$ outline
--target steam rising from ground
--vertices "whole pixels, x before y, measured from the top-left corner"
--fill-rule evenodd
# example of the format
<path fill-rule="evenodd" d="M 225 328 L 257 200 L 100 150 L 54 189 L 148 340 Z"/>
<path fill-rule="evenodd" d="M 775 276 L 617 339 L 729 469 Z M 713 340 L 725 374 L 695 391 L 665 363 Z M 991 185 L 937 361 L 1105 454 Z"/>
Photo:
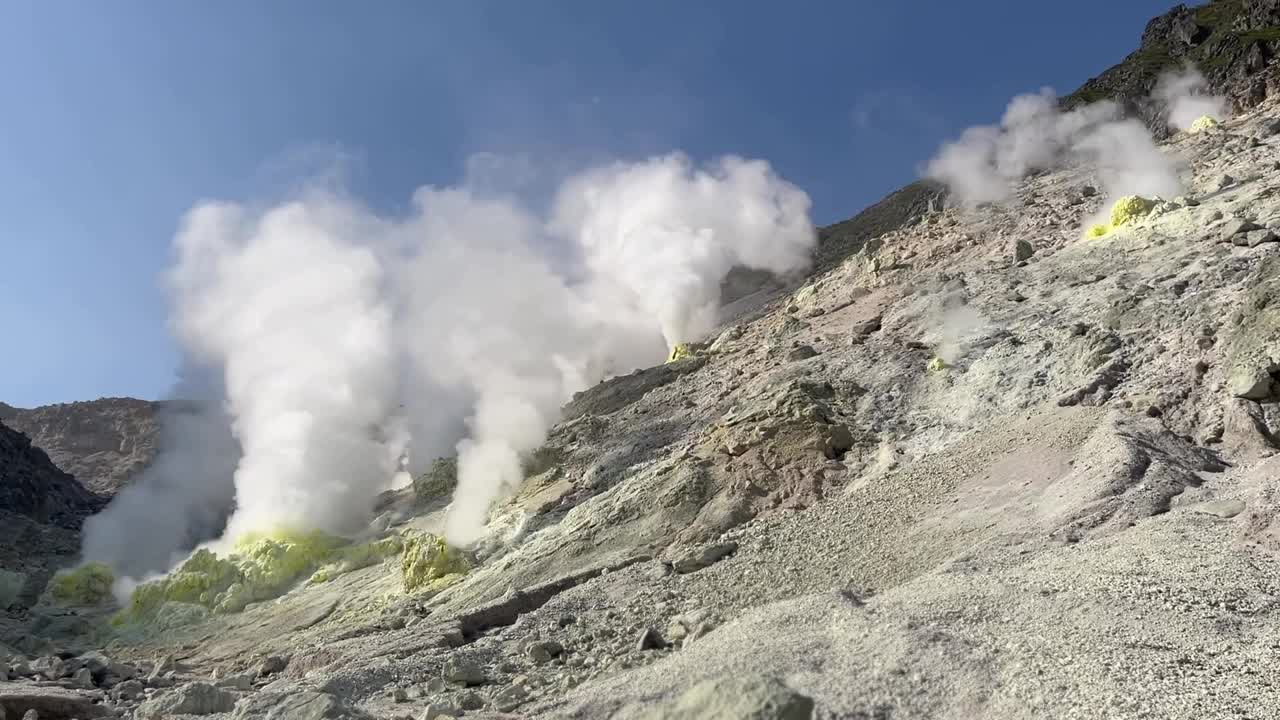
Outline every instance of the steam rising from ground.
<path fill-rule="evenodd" d="M 1165 117 L 1170 128 L 1182 131 L 1188 130 L 1196 120 L 1206 116 L 1216 121 L 1225 120 L 1227 113 L 1227 98 L 1208 93 L 1208 84 L 1203 75 L 1193 67 L 1188 66 L 1181 71 L 1166 73 L 1160 77 L 1155 90 L 1155 95 L 1165 107 Z"/>
<path fill-rule="evenodd" d="M 510 197 L 471 187 L 419 189 L 408 218 L 382 218 L 340 195 L 320 192 L 258 213 L 233 204 L 205 204 L 191 210 L 175 242 L 179 257 L 171 275 L 176 333 L 191 357 L 219 370 L 225 386 L 226 426 L 243 451 L 233 473 L 235 506 L 226 536 L 287 527 L 349 532 L 366 522 L 376 494 L 387 487 L 402 463 L 415 472 L 438 456 L 459 453 L 459 484 L 446 522 L 449 541 L 467 545 L 479 538 L 492 503 L 522 482 L 524 457 L 543 442 L 564 401 L 607 376 L 660 362 L 672 344 L 701 337 L 715 326 L 720 282 L 735 264 L 785 275 L 805 267 L 815 239 L 806 194 L 775 176 L 766 163 L 729 157 L 700 169 L 678 154 L 588 171 L 565 181 L 546 220 Z M 85 552 L 132 573 L 166 569 L 185 536 L 127 509 L 195 508 L 228 480 L 192 473 L 180 449 L 170 466 L 159 462 L 92 525 Z M 156 551 L 144 561 L 125 563 L 115 548 L 146 545 Z"/>
<path fill-rule="evenodd" d="M 1092 103 L 1067 112 L 1060 111 L 1057 96 L 1046 88 L 1039 93 L 1016 96 L 1009 104 L 999 126 L 982 126 L 966 129 L 959 139 L 945 144 L 926 167 L 925 175 L 946 184 L 961 203 L 971 205 L 1008 199 L 1015 184 L 1031 172 L 1050 170 L 1081 162 L 1096 164 L 1107 195 L 1176 196 L 1180 186 L 1174 164 L 1160 152 L 1148 130 L 1138 120 L 1122 118 L 1118 107 L 1112 102 Z"/>

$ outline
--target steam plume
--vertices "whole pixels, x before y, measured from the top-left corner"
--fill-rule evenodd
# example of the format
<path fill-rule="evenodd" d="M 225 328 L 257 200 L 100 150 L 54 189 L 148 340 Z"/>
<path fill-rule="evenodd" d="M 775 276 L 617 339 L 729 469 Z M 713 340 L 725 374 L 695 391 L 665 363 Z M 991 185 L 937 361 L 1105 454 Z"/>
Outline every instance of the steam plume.
<path fill-rule="evenodd" d="M 1063 113 L 1053 92 L 1044 88 L 1040 93 L 1017 96 L 1010 103 L 999 126 L 983 126 L 967 129 L 959 139 L 945 144 L 926 167 L 925 176 L 944 182 L 963 204 L 973 205 L 1004 200 L 1011 194 L 1014 184 L 1033 171 L 1056 169 L 1077 161 L 1097 165 L 1108 195 L 1175 195 L 1179 187 L 1175 165 L 1160 152 L 1146 128 L 1139 121 L 1122 119 L 1117 106 L 1109 101 L 1092 104 Z"/>
<path fill-rule="evenodd" d="M 1197 119 L 1207 116 L 1216 121 L 1223 121 L 1227 115 L 1227 98 L 1208 93 L 1208 83 L 1202 74 L 1191 65 L 1180 71 L 1167 72 L 1161 76 L 1156 86 L 1155 95 L 1164 105 L 1167 124 L 1174 130 L 1188 130 Z"/>
<path fill-rule="evenodd" d="M 679 154 L 589 170 L 564 182 L 546 218 L 488 187 L 421 188 L 407 217 L 385 219 L 335 193 L 315 193 L 259 213 L 233 204 L 204 204 L 192 210 L 176 240 L 178 261 L 171 276 L 177 334 L 190 356 L 221 371 L 230 428 L 244 453 L 234 468 L 235 505 L 226 536 L 290 526 L 348 533 L 366 521 L 376 493 L 388 485 L 403 462 L 416 471 L 440 455 L 458 452 L 460 480 L 445 524 L 449 541 L 466 545 L 480 538 L 491 505 L 523 480 L 523 459 L 543 442 L 564 401 L 607 376 L 660 362 L 672 343 L 698 338 L 715 326 L 719 284 L 735 264 L 785 275 L 804 267 L 815 240 L 805 193 L 776 177 L 766 163 L 727 157 L 701 169 Z M 121 545 L 146 539 L 170 552 L 182 548 L 171 532 L 158 539 L 149 525 L 120 522 L 123 512 L 108 512 L 90 542 Z M 155 466 L 173 492 L 163 501 L 169 505 L 194 505 L 201 494 L 177 469 Z"/>

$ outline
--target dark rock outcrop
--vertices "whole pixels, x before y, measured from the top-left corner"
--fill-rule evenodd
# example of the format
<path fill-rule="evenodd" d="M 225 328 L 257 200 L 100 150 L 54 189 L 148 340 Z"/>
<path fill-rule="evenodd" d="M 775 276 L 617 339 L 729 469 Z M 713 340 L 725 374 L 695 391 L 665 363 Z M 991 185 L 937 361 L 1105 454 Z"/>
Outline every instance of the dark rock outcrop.
<path fill-rule="evenodd" d="M 34 445 L 44 450 L 57 467 L 72 475 L 92 491 L 112 496 L 142 470 L 155 454 L 158 435 L 158 415 L 162 403 L 126 398 L 103 398 L 91 401 L 57 404 L 28 409 L 0 405 L 0 421 L 29 436 Z"/>
<path fill-rule="evenodd" d="M 33 445 L 30 438 L 0 422 L 0 510 L 25 516 L 38 523 L 77 530 L 85 517 L 99 510 L 103 505 L 103 498 L 88 490 L 73 477 L 58 468 L 43 450 Z"/>

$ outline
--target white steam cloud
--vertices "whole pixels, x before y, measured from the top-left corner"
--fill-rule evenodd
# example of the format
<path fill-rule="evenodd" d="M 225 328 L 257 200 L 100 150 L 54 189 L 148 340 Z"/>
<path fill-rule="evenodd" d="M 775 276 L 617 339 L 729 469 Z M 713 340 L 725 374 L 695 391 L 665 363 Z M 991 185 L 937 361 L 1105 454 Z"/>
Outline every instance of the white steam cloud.
<path fill-rule="evenodd" d="M 176 332 L 190 356 L 221 371 L 229 426 L 243 453 L 233 467 L 234 505 L 225 536 L 284 528 L 313 528 L 346 534 L 366 522 L 376 494 L 388 486 L 404 461 L 415 472 L 440 455 L 459 453 L 459 484 L 445 524 L 449 541 L 466 546 L 481 537 L 491 505 L 523 481 L 523 458 L 542 443 L 567 399 L 605 377 L 660 362 L 672 343 L 700 338 L 715 326 L 720 282 L 734 265 L 786 275 L 806 267 L 816 238 L 805 193 L 777 177 L 765 162 L 726 158 L 701 168 L 679 153 L 634 164 L 614 164 L 567 179 L 546 217 L 484 187 L 421 188 L 407 218 L 384 218 L 334 193 L 316 194 L 257 213 L 231 204 L 205 204 L 192 210 L 176 240 L 178 259 L 172 275 Z M 147 542 L 165 557 L 128 571 L 164 569 L 171 553 L 184 547 L 174 532 L 158 533 L 146 519 L 116 510 L 119 501 L 95 523 L 88 546 L 121 547 Z M 209 487 L 229 487 L 158 463 L 124 498 L 164 485 L 164 507 L 197 507 Z M 119 552 L 98 555 L 120 567 Z"/>
<path fill-rule="evenodd" d="M 1191 65 L 1180 71 L 1167 72 L 1160 77 L 1155 90 L 1155 95 L 1164 106 L 1166 121 L 1171 129 L 1183 131 L 1188 130 L 1196 120 L 1206 116 L 1216 121 L 1223 121 L 1227 115 L 1227 101 L 1225 97 L 1213 95 L 1208 92 L 1208 83 L 1202 74 Z"/>
<path fill-rule="evenodd" d="M 1056 169 L 1072 163 L 1086 162 L 1097 166 L 1108 195 L 1176 195 L 1180 186 L 1174 164 L 1160 152 L 1147 129 L 1137 120 L 1121 118 L 1118 106 L 1110 102 L 1095 103 L 1067 112 L 1060 111 L 1057 96 L 1046 88 L 1039 93 L 1016 96 L 1010 103 L 999 126 L 981 126 L 967 129 L 959 139 L 945 144 L 926 167 L 925 176 L 945 183 L 960 202 L 969 206 L 1008 199 L 1015 184 L 1031 172 Z"/>

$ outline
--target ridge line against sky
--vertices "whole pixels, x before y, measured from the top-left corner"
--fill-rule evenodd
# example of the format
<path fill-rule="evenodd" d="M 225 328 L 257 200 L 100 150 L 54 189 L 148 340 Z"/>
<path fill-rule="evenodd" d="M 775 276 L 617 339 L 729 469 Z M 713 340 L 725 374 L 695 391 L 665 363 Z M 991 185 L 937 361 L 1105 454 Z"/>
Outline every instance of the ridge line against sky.
<path fill-rule="evenodd" d="M 334 2 L 114 3 L 28 0 L 0 5 L 0 66 L 8 103 L 0 119 L 0 323 L 6 330 L 5 355 L 0 365 L 0 401 L 23 407 L 109 396 L 161 397 L 173 383 L 179 359 L 170 337 L 159 276 L 172 259 L 170 244 L 184 211 L 209 197 L 263 203 L 283 197 L 301 180 L 327 173 L 374 211 L 395 215 L 406 212 L 415 187 L 453 184 L 466 175 L 542 202 L 548 181 L 601 159 L 683 151 L 700 161 L 729 152 L 764 159 L 813 198 L 816 223 L 840 221 L 912 179 L 941 141 L 972 124 L 996 121 L 1009 96 L 1046 86 L 1067 92 L 1135 50 L 1146 21 L 1172 7 L 1169 2 L 1076 2 L 1068 14 L 1050 6 L 1012 7 L 1002 2 L 938 3 L 927 11 L 881 3 L 814 2 L 652 3 L 616 6 L 581 1 L 546 3 L 465 2 L 356 4 Z"/>

